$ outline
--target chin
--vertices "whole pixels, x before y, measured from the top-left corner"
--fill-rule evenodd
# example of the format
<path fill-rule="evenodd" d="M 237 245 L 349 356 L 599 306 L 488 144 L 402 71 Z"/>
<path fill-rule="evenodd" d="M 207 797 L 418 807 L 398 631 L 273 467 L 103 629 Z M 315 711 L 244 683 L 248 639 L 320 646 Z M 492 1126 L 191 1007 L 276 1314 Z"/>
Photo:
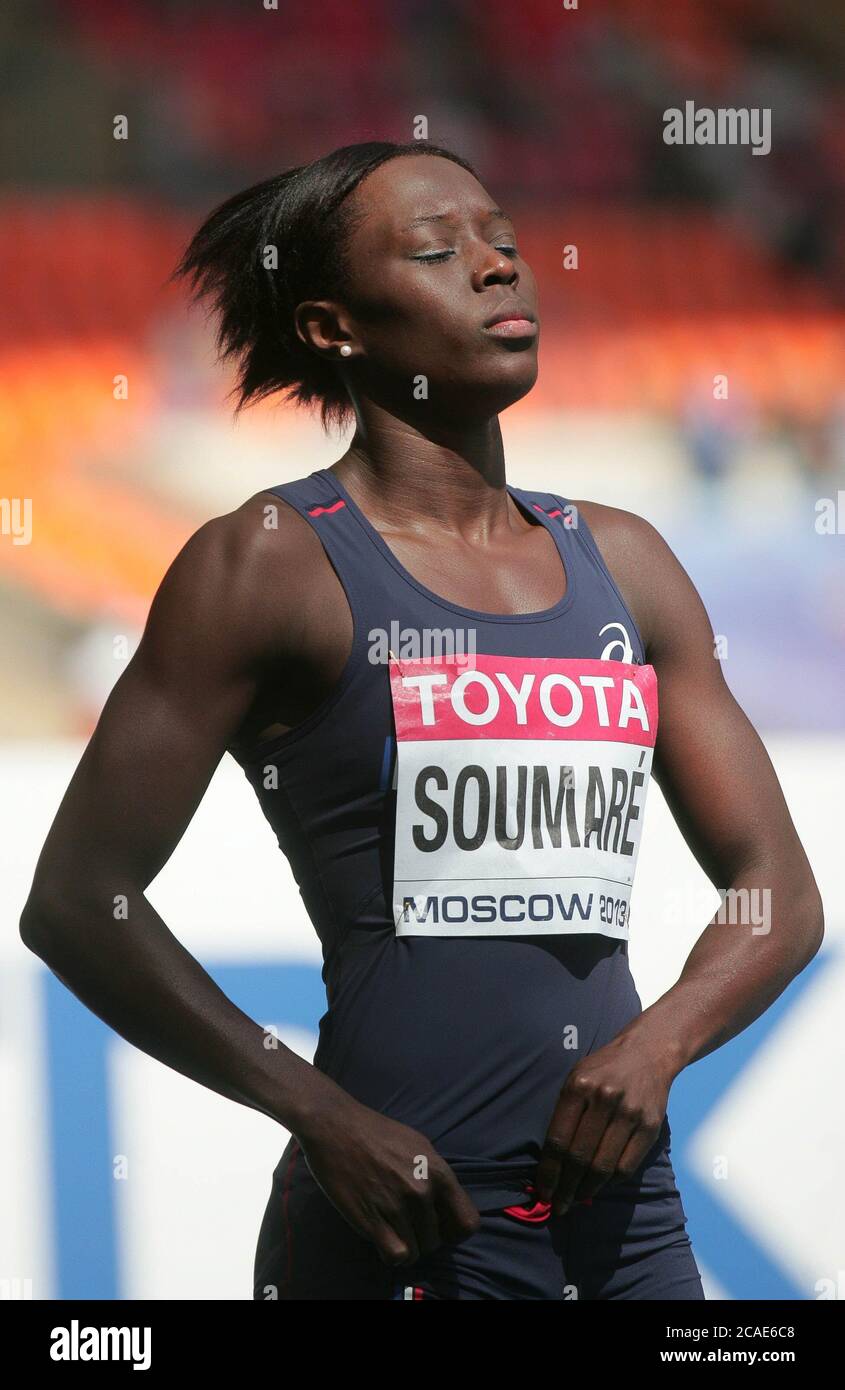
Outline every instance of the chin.
<path fill-rule="evenodd" d="M 502 412 L 526 396 L 536 383 L 538 372 L 537 352 L 525 352 L 504 357 L 494 364 L 486 363 L 483 369 L 453 377 L 447 382 L 440 382 L 433 386 L 431 392 L 432 401 L 438 401 L 449 417 L 454 414 L 465 422 L 472 420 L 483 421 Z"/>
<path fill-rule="evenodd" d="M 537 381 L 538 373 L 538 365 L 536 353 L 525 353 L 518 357 L 514 355 L 503 364 L 505 370 L 500 370 L 486 383 L 482 393 L 490 399 L 494 412 L 498 413 L 519 401 L 529 393 Z"/>

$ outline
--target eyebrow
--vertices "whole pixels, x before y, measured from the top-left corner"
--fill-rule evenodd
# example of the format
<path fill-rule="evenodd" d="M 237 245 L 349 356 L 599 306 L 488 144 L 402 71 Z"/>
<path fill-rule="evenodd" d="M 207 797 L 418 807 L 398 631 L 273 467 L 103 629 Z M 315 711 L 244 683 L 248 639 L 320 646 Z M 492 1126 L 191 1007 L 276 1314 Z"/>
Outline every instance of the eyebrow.
<path fill-rule="evenodd" d="M 427 223 L 451 220 L 451 213 L 441 212 L 419 216 L 413 220 L 402 230 L 410 230 Z M 498 207 L 486 210 L 482 217 L 487 221 L 498 218 L 513 222 L 505 211 Z"/>

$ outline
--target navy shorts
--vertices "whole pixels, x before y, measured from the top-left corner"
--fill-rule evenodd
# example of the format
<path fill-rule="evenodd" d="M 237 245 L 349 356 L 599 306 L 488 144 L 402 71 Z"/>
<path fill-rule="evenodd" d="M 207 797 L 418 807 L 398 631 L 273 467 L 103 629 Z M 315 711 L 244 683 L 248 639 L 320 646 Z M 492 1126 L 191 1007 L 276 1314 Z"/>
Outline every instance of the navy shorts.
<path fill-rule="evenodd" d="M 291 1140 L 275 1172 L 256 1250 L 253 1296 L 255 1300 L 421 1300 L 425 1299 L 576 1300 L 703 1300 L 704 1294 L 686 1228 L 686 1218 L 670 1161 L 668 1122 L 640 1169 L 631 1179 L 608 1184 L 591 1199 L 576 1204 L 560 1217 L 532 1198 L 529 1180 L 474 1182 L 461 1178 L 481 1214 L 481 1228 L 461 1244 L 443 1247 L 411 1265 L 391 1268 L 381 1260 L 373 1245 L 356 1234 L 328 1200 L 311 1175 L 296 1139 Z"/>

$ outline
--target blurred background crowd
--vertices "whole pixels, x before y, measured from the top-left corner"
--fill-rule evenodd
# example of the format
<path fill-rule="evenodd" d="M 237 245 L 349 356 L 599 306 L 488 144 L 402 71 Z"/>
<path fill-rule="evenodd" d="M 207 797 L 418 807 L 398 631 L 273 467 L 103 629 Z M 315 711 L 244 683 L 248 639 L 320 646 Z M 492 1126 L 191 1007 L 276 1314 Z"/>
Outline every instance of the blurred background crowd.
<path fill-rule="evenodd" d="M 232 381 L 214 365 L 209 330 L 166 279 L 197 220 L 230 192 L 345 143 L 372 138 L 408 139 L 421 115 L 431 137 L 468 156 L 497 198 L 514 210 L 523 252 L 539 279 L 543 325 L 540 381 L 529 399 L 506 417 L 514 480 L 626 505 L 664 526 L 700 584 L 750 714 L 772 727 L 842 727 L 834 682 L 845 673 L 845 611 L 836 538 L 818 535 L 815 501 L 835 494 L 845 461 L 845 26 L 836 0 L 585 0 L 574 10 L 552 0 L 524 0 L 514 12 L 474 0 L 327 0 L 312 6 L 226 0 L 8 0 L 0 19 L 5 117 L 0 135 L 0 421 L 4 494 L 34 498 L 38 544 L 0 547 L 0 625 L 17 658 L 0 679 L 0 732 L 34 734 L 89 728 L 115 671 L 109 641 L 97 662 L 99 624 L 137 634 L 156 583 L 191 528 L 262 486 L 330 462 L 343 448 L 271 404 L 233 432 L 224 397 Z M 697 106 L 771 109 L 772 153 L 755 157 L 747 146 L 665 145 L 662 113 L 691 99 Z M 787 645 L 815 679 L 771 682 Z M 726 529 L 737 534 L 730 574 L 723 563 Z M 113 398 L 115 375 L 126 375 L 126 399 Z M 116 116 L 126 116 L 127 139 L 113 138 Z M 565 266 L 564 247 L 575 247 L 578 267 Z"/>

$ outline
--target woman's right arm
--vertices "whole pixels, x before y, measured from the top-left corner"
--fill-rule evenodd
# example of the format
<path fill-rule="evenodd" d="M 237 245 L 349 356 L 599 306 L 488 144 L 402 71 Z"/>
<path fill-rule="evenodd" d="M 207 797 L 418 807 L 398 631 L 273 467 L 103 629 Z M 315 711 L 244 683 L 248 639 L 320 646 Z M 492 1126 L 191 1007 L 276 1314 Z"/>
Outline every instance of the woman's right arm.
<path fill-rule="evenodd" d="M 20 926 L 22 939 L 80 1000 L 126 1040 L 194 1081 L 273 1118 L 299 1137 L 317 1181 L 348 1221 L 391 1263 L 403 1263 L 444 1240 L 464 1238 L 474 1227 L 463 1189 L 423 1136 L 362 1106 L 323 1074 L 282 1044 L 267 1047 L 265 1031 L 231 1002 L 157 915 L 145 892 L 181 839 L 223 754 L 244 721 L 267 663 L 290 643 L 302 610 L 293 580 L 280 593 L 278 565 L 282 536 L 261 526 L 261 508 L 254 502 L 199 529 L 175 559 L 156 594 L 138 650 L 114 687 L 57 812 L 41 853 Z M 414 1158 L 427 1156 L 432 1179 L 421 1184 L 414 1176 Z M 383 1192 L 384 1202 L 372 1202 L 373 1188 Z M 293 619 L 285 629 L 285 606 Z"/>

